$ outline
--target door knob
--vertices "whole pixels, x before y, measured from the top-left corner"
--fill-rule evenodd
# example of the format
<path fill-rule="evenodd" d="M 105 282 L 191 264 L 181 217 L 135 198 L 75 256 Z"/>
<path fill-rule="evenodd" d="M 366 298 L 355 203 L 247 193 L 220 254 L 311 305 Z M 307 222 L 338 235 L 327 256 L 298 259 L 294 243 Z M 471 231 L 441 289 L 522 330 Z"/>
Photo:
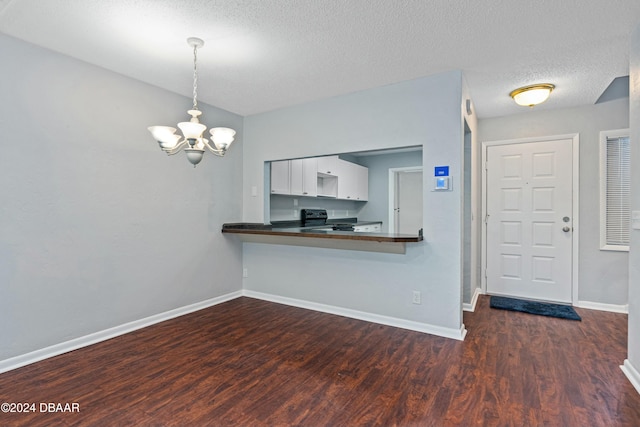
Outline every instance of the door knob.
<path fill-rule="evenodd" d="M 566 226 L 561 229 L 565 232 L 569 232 L 571 230 L 570 227 Z"/>

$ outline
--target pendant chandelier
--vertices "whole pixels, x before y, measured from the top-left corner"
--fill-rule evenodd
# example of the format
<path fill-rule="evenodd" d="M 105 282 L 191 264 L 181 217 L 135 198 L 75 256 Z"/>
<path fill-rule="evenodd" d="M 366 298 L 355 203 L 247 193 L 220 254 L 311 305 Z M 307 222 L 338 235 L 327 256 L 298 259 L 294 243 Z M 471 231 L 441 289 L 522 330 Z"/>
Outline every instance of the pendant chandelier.
<path fill-rule="evenodd" d="M 148 129 L 159 144 L 160 148 L 169 155 L 173 155 L 181 151 L 185 152 L 188 160 L 195 166 L 202 160 L 206 148 L 217 156 L 224 156 L 234 139 L 236 131 L 225 127 L 216 127 L 209 130 L 213 147 L 209 144 L 209 140 L 202 136 L 207 127 L 199 122 L 199 116 L 203 113 L 198 109 L 197 100 L 197 49 L 204 45 L 204 41 L 198 38 L 192 37 L 187 39 L 187 44 L 193 48 L 193 107 L 186 112 L 192 117 L 189 121 L 181 122 L 177 124 L 183 135 L 175 134 L 177 128 L 165 126 L 152 126 Z"/>

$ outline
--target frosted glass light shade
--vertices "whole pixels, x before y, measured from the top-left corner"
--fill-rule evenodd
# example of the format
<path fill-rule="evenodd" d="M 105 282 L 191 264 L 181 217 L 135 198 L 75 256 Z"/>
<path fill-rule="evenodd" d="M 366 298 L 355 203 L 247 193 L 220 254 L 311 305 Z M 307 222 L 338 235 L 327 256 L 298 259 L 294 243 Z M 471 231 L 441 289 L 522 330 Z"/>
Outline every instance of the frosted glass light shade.
<path fill-rule="evenodd" d="M 547 100 L 550 94 L 555 87 L 553 84 L 538 84 L 519 88 L 511 92 L 510 95 L 518 105 L 533 107 Z"/>
<path fill-rule="evenodd" d="M 175 147 L 178 143 L 182 136 L 175 134 L 171 136 L 171 140 L 167 141 L 159 141 L 159 144 L 162 149 L 171 149 Z"/>
<path fill-rule="evenodd" d="M 174 135 L 176 131 L 176 128 L 165 126 L 151 126 L 147 128 L 151 132 L 154 139 L 159 142 L 165 143 L 169 143 L 173 141 L 175 136 L 179 135 Z"/>
<path fill-rule="evenodd" d="M 206 130 L 206 126 L 200 123 L 194 122 L 179 122 L 178 126 L 186 139 L 197 139 L 201 137 L 202 133 Z"/>
<path fill-rule="evenodd" d="M 188 159 L 190 163 L 194 165 L 194 167 L 202 160 L 204 152 L 204 150 L 195 148 L 185 148 L 184 150 Z"/>
<path fill-rule="evenodd" d="M 236 131 L 230 128 L 222 127 L 211 128 L 210 131 L 212 140 L 215 146 L 219 149 L 227 148 L 234 140 L 235 135 Z"/>

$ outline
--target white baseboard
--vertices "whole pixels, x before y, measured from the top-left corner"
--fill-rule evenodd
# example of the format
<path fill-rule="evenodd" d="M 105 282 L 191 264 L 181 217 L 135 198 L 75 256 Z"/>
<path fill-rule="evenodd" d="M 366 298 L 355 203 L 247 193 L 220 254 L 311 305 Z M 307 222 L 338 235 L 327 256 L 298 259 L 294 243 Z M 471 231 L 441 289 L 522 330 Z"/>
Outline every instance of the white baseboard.
<path fill-rule="evenodd" d="M 87 335 L 24 354 L 0 361 L 0 373 L 6 372 L 33 363 L 81 348 L 119 336 L 155 324 L 187 314 L 219 304 L 242 296 L 241 290 L 231 293 L 175 309 L 121 325 Z"/>
<path fill-rule="evenodd" d="M 458 340 L 463 340 L 467 332 L 463 324 L 460 329 L 448 328 L 386 316 L 318 303 L 248 290 L 242 290 L 243 295 L 248 297 L 282 304 L 356 319 L 379 324 L 401 328 Z"/>
<path fill-rule="evenodd" d="M 627 358 L 620 367 L 629 380 L 635 388 L 640 394 L 640 373 L 631 363 Z"/>
<path fill-rule="evenodd" d="M 477 287 L 475 290 L 470 303 L 463 303 L 463 311 L 474 312 L 477 303 L 478 297 L 479 295 L 483 294 L 482 289 Z"/>
<path fill-rule="evenodd" d="M 584 301 L 578 301 L 577 307 L 595 310 L 611 312 L 628 314 L 628 304 L 623 305 L 607 304 L 594 302 Z"/>

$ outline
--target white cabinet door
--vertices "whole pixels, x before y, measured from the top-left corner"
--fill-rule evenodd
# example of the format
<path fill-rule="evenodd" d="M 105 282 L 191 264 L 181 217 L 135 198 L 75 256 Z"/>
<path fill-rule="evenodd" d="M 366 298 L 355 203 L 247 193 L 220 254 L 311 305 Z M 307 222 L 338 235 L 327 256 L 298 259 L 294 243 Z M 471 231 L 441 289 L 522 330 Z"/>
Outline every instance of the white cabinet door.
<path fill-rule="evenodd" d="M 302 195 L 310 197 L 316 197 L 318 192 L 317 185 L 317 158 L 308 158 L 302 160 L 302 172 L 303 190 Z"/>
<path fill-rule="evenodd" d="M 283 161 L 279 161 L 271 162 L 271 194 L 291 194 L 290 185 L 290 161 L 287 160 Z"/>
<path fill-rule="evenodd" d="M 352 163 L 342 160 L 338 160 L 337 167 L 338 165 L 338 199 L 351 200 L 355 200 L 357 188 L 357 178 L 355 169 Z"/>
<path fill-rule="evenodd" d="M 368 201 L 368 168 L 364 167 L 365 166 L 356 165 L 357 184 L 356 199 L 360 201 Z"/>
<path fill-rule="evenodd" d="M 290 187 L 292 195 L 296 195 L 312 197 L 317 196 L 317 160 L 314 158 L 307 158 L 305 159 L 295 159 L 290 161 L 291 179 Z"/>
<path fill-rule="evenodd" d="M 338 176 L 337 168 L 338 156 L 324 156 L 317 158 L 317 173 L 323 175 Z"/>
<path fill-rule="evenodd" d="M 338 199 L 366 201 L 368 200 L 368 168 L 360 165 L 342 160 L 337 160 L 338 182 Z"/>
<path fill-rule="evenodd" d="M 356 165 L 352 163 L 340 159 L 337 161 L 338 181 L 338 199 L 356 200 L 357 194 L 357 174 Z"/>
<path fill-rule="evenodd" d="M 381 223 L 373 223 L 371 224 L 355 226 L 354 227 L 354 232 L 380 232 L 381 230 Z"/>
<path fill-rule="evenodd" d="M 290 161 L 290 194 L 295 195 L 303 195 L 303 163 L 302 159 L 295 159 Z"/>

